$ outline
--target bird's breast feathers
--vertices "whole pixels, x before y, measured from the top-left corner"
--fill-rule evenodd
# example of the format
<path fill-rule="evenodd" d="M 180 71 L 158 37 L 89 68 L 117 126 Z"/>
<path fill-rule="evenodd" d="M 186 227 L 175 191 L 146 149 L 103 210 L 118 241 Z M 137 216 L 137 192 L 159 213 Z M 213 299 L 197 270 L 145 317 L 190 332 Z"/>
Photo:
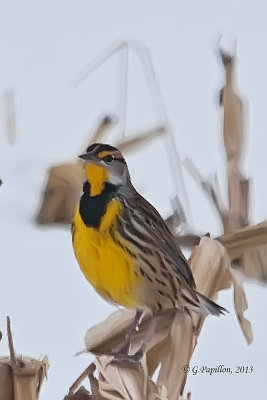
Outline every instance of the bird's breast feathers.
<path fill-rule="evenodd" d="M 101 218 L 98 228 L 86 226 L 79 211 L 79 207 L 75 210 L 73 225 L 73 245 L 76 257 L 80 267 L 85 276 L 90 282 L 100 295 L 110 302 L 116 303 L 128 308 L 136 307 L 137 303 L 137 294 L 142 278 L 137 276 L 135 261 L 123 248 L 123 247 L 114 241 L 110 233 L 112 229 L 116 227 L 117 219 L 122 211 L 122 206 L 119 200 L 113 199 L 107 205 L 106 211 Z"/>

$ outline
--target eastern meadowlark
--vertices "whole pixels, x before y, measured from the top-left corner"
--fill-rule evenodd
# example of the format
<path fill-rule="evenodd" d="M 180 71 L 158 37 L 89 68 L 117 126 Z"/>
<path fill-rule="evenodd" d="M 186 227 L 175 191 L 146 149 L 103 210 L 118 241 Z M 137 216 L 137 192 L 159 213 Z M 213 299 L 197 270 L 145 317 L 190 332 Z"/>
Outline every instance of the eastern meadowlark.
<path fill-rule="evenodd" d="M 157 316 L 163 309 L 174 308 L 182 312 L 194 311 L 203 315 L 213 314 L 218 316 L 226 310 L 196 291 L 196 287 L 190 267 L 164 221 L 154 207 L 139 194 L 132 185 L 127 165 L 120 151 L 114 147 L 107 144 L 94 144 L 89 146 L 86 153 L 79 157 L 86 162 L 84 167 L 86 179 L 83 188 L 83 193 L 74 214 L 72 230 L 74 252 L 81 269 L 87 279 L 101 296 L 109 302 L 138 310 L 135 319 L 120 353 L 127 357 L 131 338 L 140 319 L 142 312 L 148 310 L 153 316 Z M 140 359 L 143 353 L 148 340 L 155 328 L 156 323 L 152 323 L 142 348 L 135 356 L 135 360 Z"/>

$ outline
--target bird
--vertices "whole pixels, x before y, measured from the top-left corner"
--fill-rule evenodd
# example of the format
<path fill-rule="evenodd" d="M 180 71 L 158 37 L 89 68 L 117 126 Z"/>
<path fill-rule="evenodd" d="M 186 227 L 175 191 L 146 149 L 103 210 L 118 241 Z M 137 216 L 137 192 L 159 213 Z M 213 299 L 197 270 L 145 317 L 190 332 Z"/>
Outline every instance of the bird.
<path fill-rule="evenodd" d="M 119 149 L 108 144 L 94 143 L 89 146 L 84 154 L 79 156 L 84 162 L 84 170 L 85 180 L 81 197 L 74 213 L 72 227 L 72 240 L 74 252 L 81 270 L 87 279 L 98 293 L 109 303 L 136 310 L 135 318 L 126 336 L 124 343 L 114 357 L 115 361 L 131 360 L 136 363 L 142 358 L 150 338 L 155 331 L 158 319 L 162 312 L 167 309 L 175 309 L 179 312 L 186 312 L 190 314 L 192 310 L 204 316 L 210 314 L 217 315 L 224 314 L 226 310 L 197 291 L 193 275 L 188 262 L 160 214 L 133 186 L 127 164 Z M 133 355 L 129 354 L 131 339 L 136 329 L 144 312 L 149 312 L 153 318 L 139 350 Z"/>

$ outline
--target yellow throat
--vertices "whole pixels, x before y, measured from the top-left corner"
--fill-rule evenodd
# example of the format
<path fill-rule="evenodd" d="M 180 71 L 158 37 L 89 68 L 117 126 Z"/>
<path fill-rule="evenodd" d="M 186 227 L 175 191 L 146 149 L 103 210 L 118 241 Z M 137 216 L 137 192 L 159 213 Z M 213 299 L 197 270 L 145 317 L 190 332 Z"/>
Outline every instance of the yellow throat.
<path fill-rule="evenodd" d="M 105 186 L 105 181 L 106 181 L 108 177 L 108 173 L 107 169 L 101 166 L 90 163 L 89 163 L 85 165 L 85 173 L 87 181 L 90 183 L 90 197 L 94 197 L 100 194 L 103 190 Z"/>

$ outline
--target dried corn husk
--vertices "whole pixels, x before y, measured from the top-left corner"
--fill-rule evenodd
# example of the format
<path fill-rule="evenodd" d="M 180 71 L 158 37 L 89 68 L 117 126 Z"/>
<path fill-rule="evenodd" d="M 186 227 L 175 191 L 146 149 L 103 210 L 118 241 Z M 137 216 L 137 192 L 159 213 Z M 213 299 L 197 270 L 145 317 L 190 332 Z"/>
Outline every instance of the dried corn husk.
<path fill-rule="evenodd" d="M 9 316 L 7 319 L 7 331 L 9 346 L 10 356 L 0 357 L 0 400 L 38 400 L 42 384 L 44 379 L 47 375 L 47 371 L 49 367 L 48 358 L 45 356 L 42 360 L 38 360 L 28 357 L 21 356 L 17 358 L 14 348 Z"/>
<path fill-rule="evenodd" d="M 255 279 L 261 282 L 267 282 L 267 221 L 244 228 L 217 238 L 217 239 L 227 250 L 228 254 L 245 276 Z"/>
<path fill-rule="evenodd" d="M 235 63 L 235 57 L 228 57 L 221 49 L 221 54 L 225 71 L 225 85 L 221 92 L 221 100 L 220 104 L 223 108 L 224 113 L 223 128 L 224 143 L 227 159 L 228 192 L 229 202 L 229 212 L 225 220 L 224 229 L 225 233 L 232 232 L 237 229 L 248 225 L 249 195 L 249 180 L 243 177 L 242 172 L 242 158 L 244 146 L 244 141 L 246 132 L 245 127 L 245 99 L 237 91 L 234 73 Z"/>
<path fill-rule="evenodd" d="M 102 323 L 88 330 L 85 339 L 86 350 L 98 355 L 95 363 L 97 370 L 101 373 L 98 382 L 100 395 L 105 399 L 147 399 L 150 394 L 150 388 L 152 384 L 152 398 L 175 400 L 182 394 L 186 380 L 186 374 L 183 370 L 183 366 L 189 364 L 204 318 L 194 313 L 191 319 L 186 313 L 179 313 L 172 310 L 166 310 L 161 316 L 155 333 L 149 344 L 146 355 L 137 369 L 131 368 L 126 369 L 109 363 L 112 358 L 104 355 L 117 350 L 123 341 L 134 315 L 134 311 L 128 310 L 119 310 Z M 217 296 L 218 290 L 229 288 L 232 284 L 234 288 L 234 303 L 239 322 L 244 335 L 249 344 L 252 339 L 251 325 L 244 317 L 244 312 L 246 308 L 246 300 L 242 284 L 237 278 L 236 273 L 229 265 L 230 259 L 224 247 L 218 242 L 207 237 L 203 237 L 190 258 L 190 262 L 195 278 L 198 290 L 202 293 L 215 300 Z M 147 313 L 142 320 L 139 329 L 134 336 L 131 347 L 132 354 L 140 347 L 144 333 L 150 323 L 150 317 Z M 151 377 L 160 363 L 161 365 L 157 381 L 153 386 Z"/>
<path fill-rule="evenodd" d="M 89 394 L 89 393 L 83 386 L 79 388 L 75 394 L 71 394 L 64 397 L 64 400 L 100 400 L 99 398 Z"/>
<path fill-rule="evenodd" d="M 43 381 L 46 376 L 49 365 L 47 357 L 45 357 L 41 360 L 38 360 L 28 357 L 21 356 L 16 358 L 16 367 L 12 366 L 12 363 L 9 357 L 0 357 L 0 400 L 38 400 Z"/>
<path fill-rule="evenodd" d="M 101 356 L 96 358 L 95 363 L 96 367 L 99 372 L 99 393 L 104 399 L 111 400 L 130 400 L 143 399 L 152 400 L 156 399 L 161 400 L 168 400 L 166 389 L 162 386 L 156 384 L 149 378 L 145 360 L 144 360 L 134 368 L 117 368 L 110 364 L 112 360 L 113 356 Z"/>

